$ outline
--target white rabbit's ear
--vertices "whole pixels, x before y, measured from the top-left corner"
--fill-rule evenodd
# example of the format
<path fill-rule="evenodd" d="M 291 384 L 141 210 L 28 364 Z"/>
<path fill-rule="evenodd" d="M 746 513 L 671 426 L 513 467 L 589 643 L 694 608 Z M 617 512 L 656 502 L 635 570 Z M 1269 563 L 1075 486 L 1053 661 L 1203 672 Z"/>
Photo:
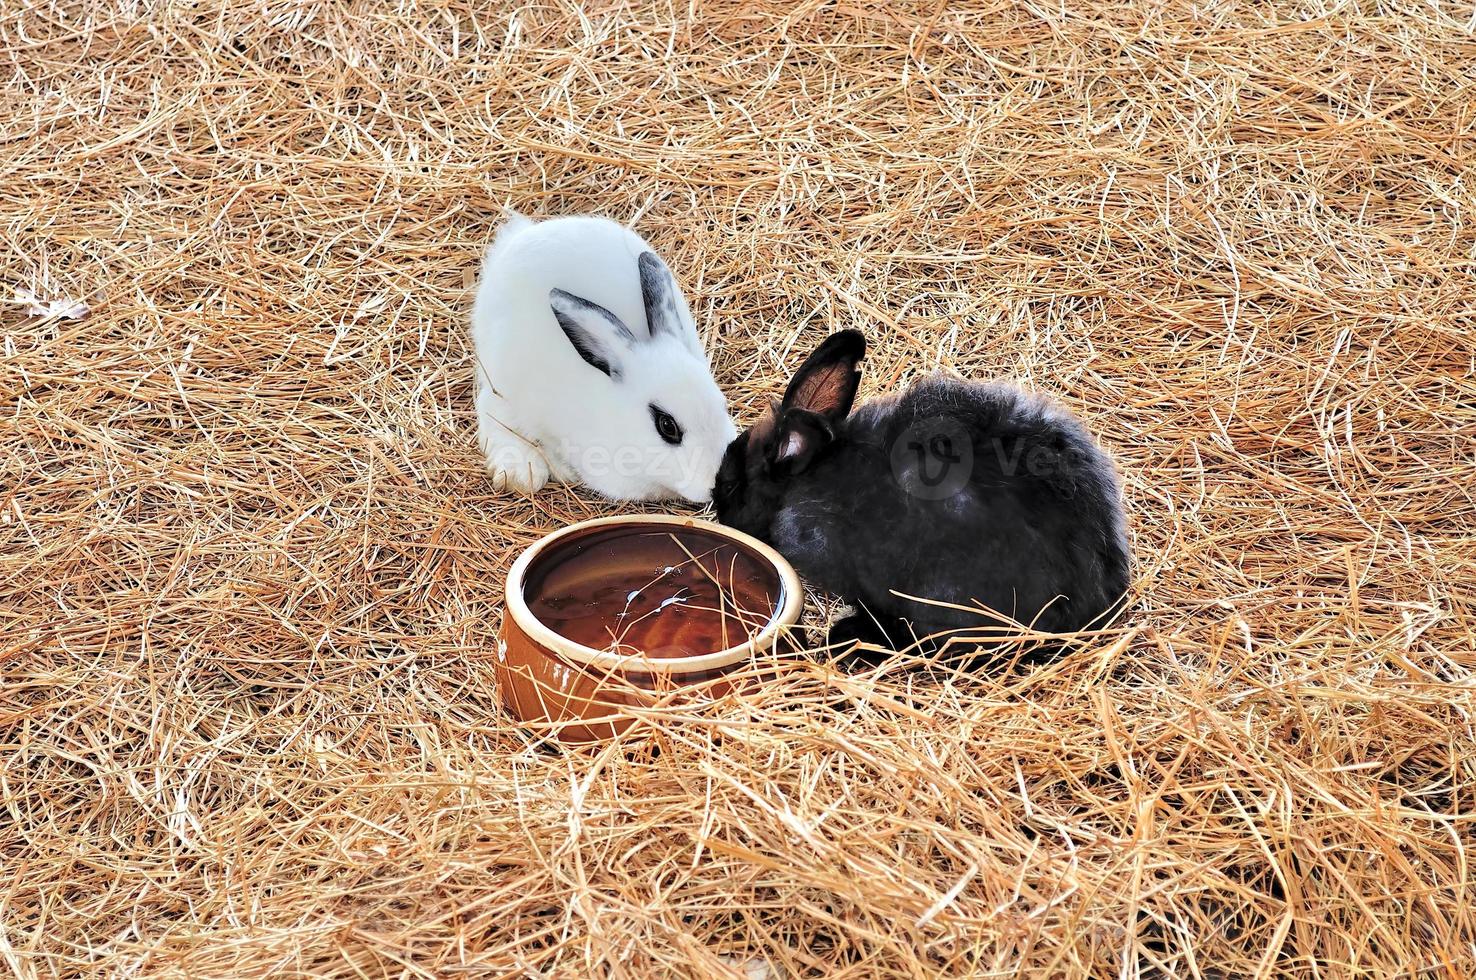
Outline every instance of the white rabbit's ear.
<path fill-rule="evenodd" d="M 648 251 L 639 255 L 638 264 L 643 298 L 649 333 L 652 338 L 664 334 L 685 343 L 687 339 L 687 329 L 680 315 L 678 304 L 678 295 L 672 275 L 666 265 L 655 253 Z"/>
<path fill-rule="evenodd" d="M 575 349 L 587 363 L 613 378 L 619 378 L 624 356 L 629 353 L 635 342 L 634 335 L 621 320 L 605 308 L 555 287 L 549 294 L 550 306 L 561 328 Z"/>

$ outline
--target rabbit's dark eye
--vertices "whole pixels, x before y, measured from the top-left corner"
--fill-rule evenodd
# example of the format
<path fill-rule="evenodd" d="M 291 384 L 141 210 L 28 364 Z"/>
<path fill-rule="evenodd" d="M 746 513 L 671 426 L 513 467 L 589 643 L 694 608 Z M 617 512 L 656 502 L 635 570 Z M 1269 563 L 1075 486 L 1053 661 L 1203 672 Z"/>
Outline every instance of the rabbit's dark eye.
<path fill-rule="evenodd" d="M 654 405 L 649 405 L 650 410 L 657 432 L 666 443 L 675 446 L 681 444 L 683 437 L 683 431 L 674 418 L 668 413 Z"/>

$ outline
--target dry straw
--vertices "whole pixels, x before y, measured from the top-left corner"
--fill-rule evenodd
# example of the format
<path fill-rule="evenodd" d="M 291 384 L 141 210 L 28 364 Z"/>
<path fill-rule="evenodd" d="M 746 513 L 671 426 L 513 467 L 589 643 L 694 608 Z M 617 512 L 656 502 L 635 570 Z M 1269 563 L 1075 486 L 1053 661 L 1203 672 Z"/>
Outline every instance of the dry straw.
<path fill-rule="evenodd" d="M 1476 51 L 1469 4 L 1100 0 L 985 5 L 757 2 L 525 4 L 121 0 L 65 3 L 0 3 L 5 128 L 0 141 L 0 380 L 0 970 L 38 976 L 1272 976 L 1469 976 L 1476 968 L 1473 862 L 1476 346 Z M 762 690 L 677 719 L 665 708 L 618 742 L 584 755 L 548 749 L 500 712 L 490 664 L 504 574 L 518 548 L 571 520 L 628 510 L 561 487 L 524 501 L 493 493 L 475 450 L 465 312 L 477 258 L 505 204 L 535 215 L 596 211 L 635 221 L 676 269 L 710 342 L 719 379 L 747 420 L 825 332 L 858 325 L 874 344 L 863 396 L 893 390 L 933 368 L 1015 380 L 1066 400 L 1121 459 L 1138 563 L 1133 605 L 1113 628 L 1058 664 L 965 675 L 887 667 L 854 675 L 798 659 Z"/>

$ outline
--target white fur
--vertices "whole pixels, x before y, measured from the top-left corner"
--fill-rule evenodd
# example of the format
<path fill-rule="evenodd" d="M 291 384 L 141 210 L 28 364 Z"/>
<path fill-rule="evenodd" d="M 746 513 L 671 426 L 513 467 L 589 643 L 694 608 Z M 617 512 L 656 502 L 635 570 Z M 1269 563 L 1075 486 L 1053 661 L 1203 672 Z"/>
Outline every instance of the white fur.
<path fill-rule="evenodd" d="M 736 434 L 724 400 L 713 379 L 686 301 L 672 280 L 679 329 L 672 334 L 648 329 L 638 258 L 651 247 L 633 231 L 600 217 L 569 217 L 537 222 L 513 214 L 502 226 L 487 253 L 472 314 L 472 336 L 475 348 L 479 439 L 496 486 L 529 494 L 551 479 L 581 483 L 610 498 L 636 500 L 680 497 L 706 503 L 726 446 Z M 584 316 L 591 334 L 600 333 L 601 350 L 616 363 L 609 377 L 579 354 L 553 312 L 557 289 L 603 308 L 622 322 L 635 340 L 626 343 L 601 316 Z M 654 403 L 672 416 L 685 432 L 680 446 L 671 446 L 660 438 L 649 408 Z M 569 318 L 571 304 L 560 302 L 560 311 Z"/>

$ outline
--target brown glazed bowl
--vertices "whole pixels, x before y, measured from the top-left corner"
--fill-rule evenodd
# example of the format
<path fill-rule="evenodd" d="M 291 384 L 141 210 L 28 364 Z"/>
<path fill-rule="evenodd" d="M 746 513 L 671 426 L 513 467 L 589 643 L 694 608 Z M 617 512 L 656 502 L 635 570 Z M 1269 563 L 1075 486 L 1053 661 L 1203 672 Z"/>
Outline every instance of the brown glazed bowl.
<path fill-rule="evenodd" d="M 689 517 L 635 515 L 582 521 L 548 535 L 526 549 L 510 569 L 505 591 L 504 613 L 496 663 L 501 700 L 516 719 L 548 729 L 564 742 L 587 742 L 611 738 L 636 720 L 627 709 L 669 703 L 686 698 L 717 698 L 733 689 L 724 677 L 747 666 L 756 654 L 796 648 L 788 635 L 802 613 L 803 591 L 794 569 L 776 551 L 751 536 L 711 522 Z M 742 644 L 700 655 L 680 657 L 658 657 L 598 650 L 560 635 L 534 615 L 525 594 L 525 580 L 540 564 L 561 559 L 546 557 L 554 544 L 574 542 L 580 536 L 601 536 L 610 528 L 643 525 L 668 526 L 734 546 L 773 570 L 778 596 L 772 616 L 762 628 Z M 568 553 L 567 547 L 552 550 Z"/>

